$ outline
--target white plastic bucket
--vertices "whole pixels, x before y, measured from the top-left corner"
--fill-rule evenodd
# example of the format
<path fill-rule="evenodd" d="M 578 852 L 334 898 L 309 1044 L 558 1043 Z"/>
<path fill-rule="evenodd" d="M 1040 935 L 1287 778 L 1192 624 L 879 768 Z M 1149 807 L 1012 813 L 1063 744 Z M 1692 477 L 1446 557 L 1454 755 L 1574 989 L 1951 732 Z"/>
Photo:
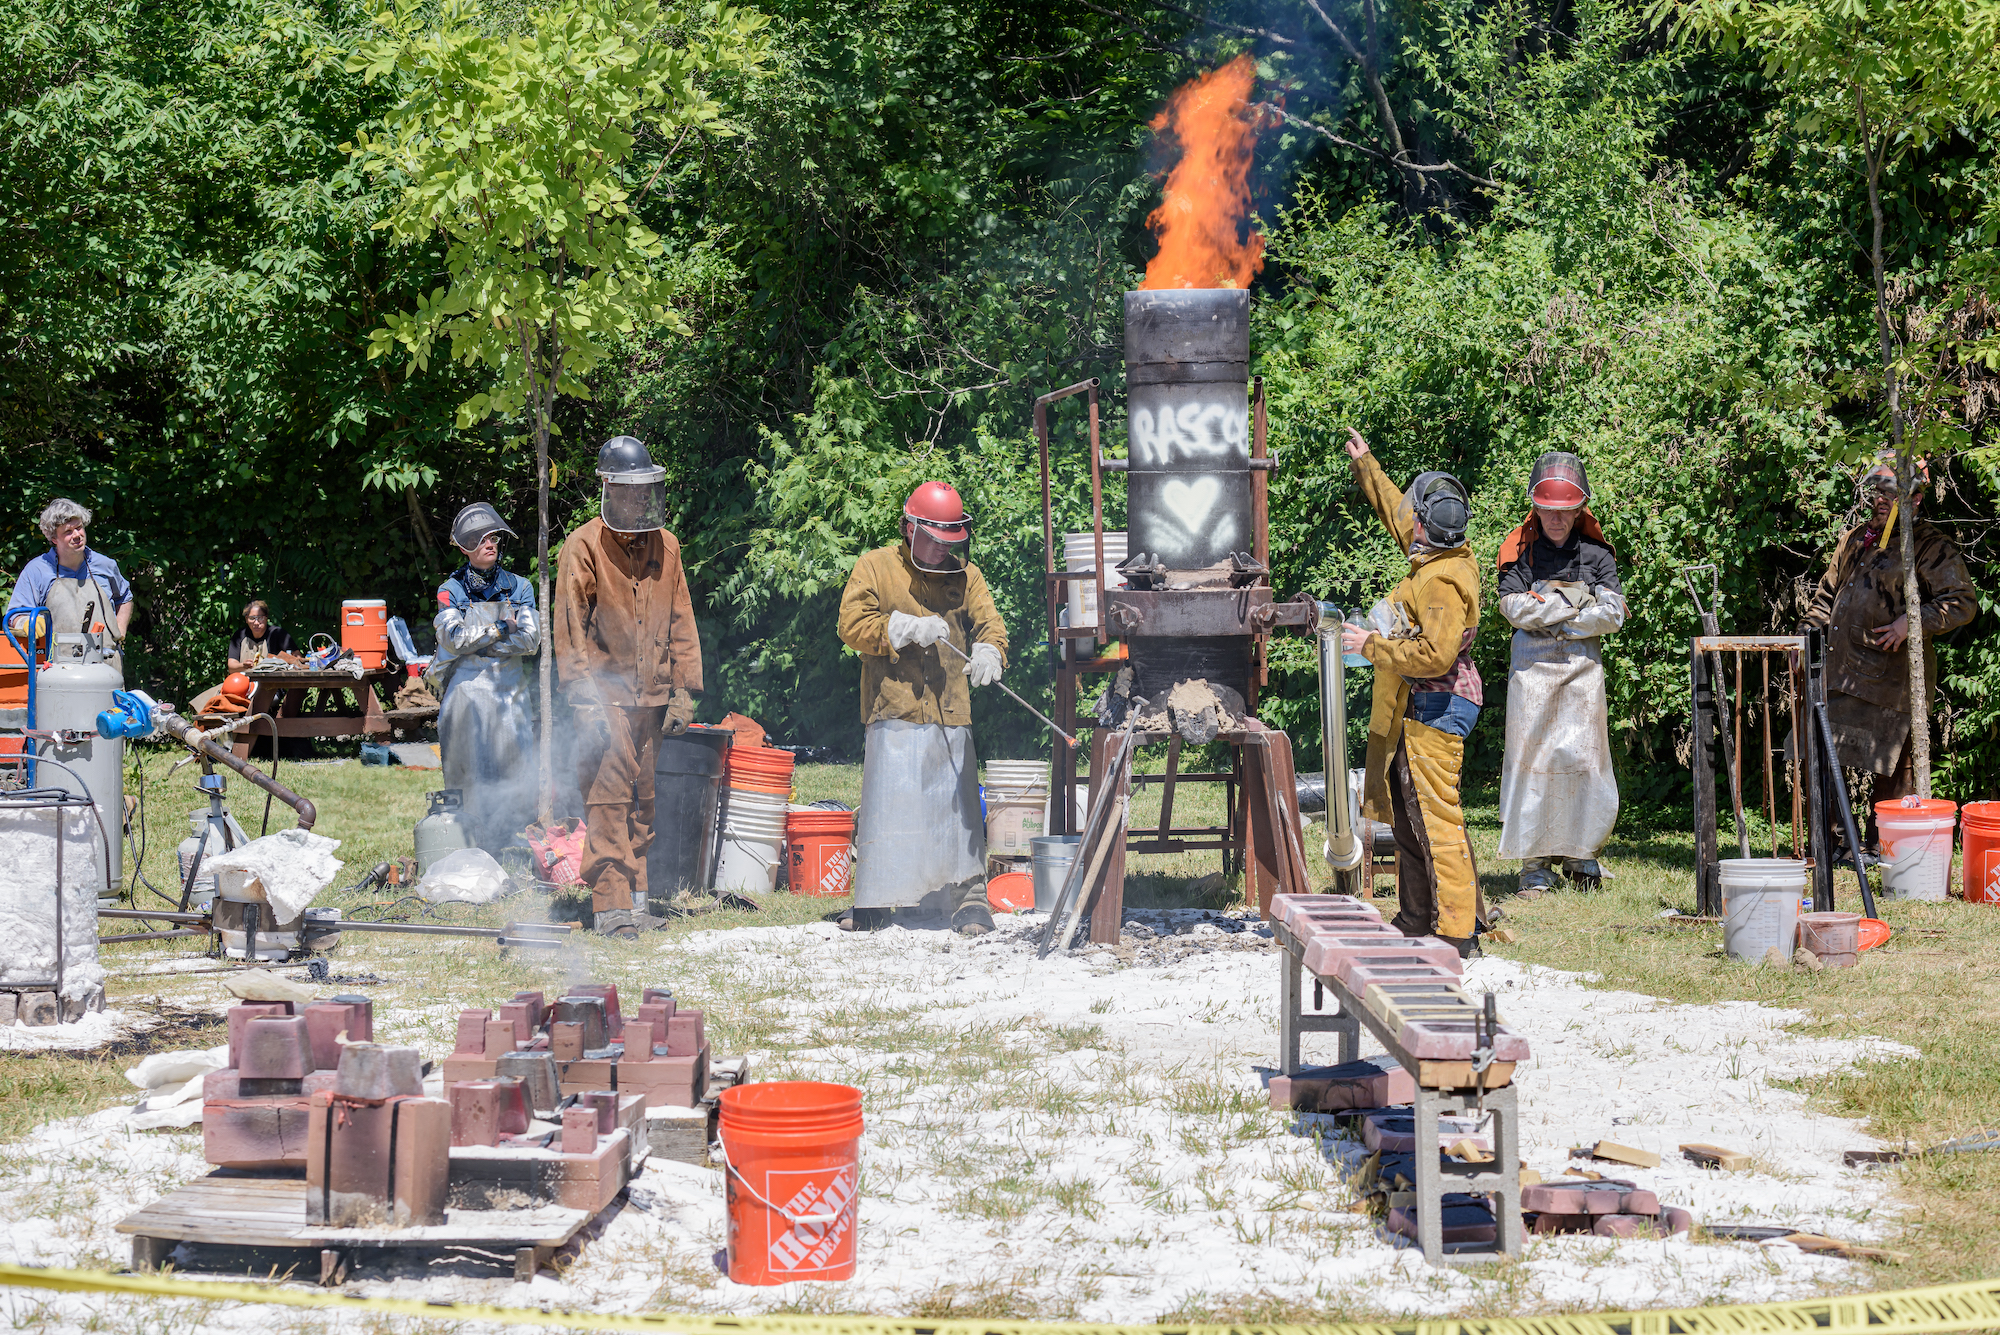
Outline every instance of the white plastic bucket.
<path fill-rule="evenodd" d="M 1956 804 L 1934 799 L 1924 804 L 1926 809 L 1914 809 L 1886 803 L 1876 804 L 1875 812 L 1885 861 L 1881 865 L 1883 894 L 1889 897 L 1940 902 L 1948 898 L 1956 816 Z"/>
<path fill-rule="evenodd" d="M 1078 628 L 1097 625 L 1095 580 L 1067 582 L 1069 626 Z M 1095 537 L 1093 533 L 1067 533 L 1064 539 L 1065 567 L 1070 570 L 1090 570 L 1095 568 Z M 1115 571 L 1115 567 L 1127 558 L 1127 534 L 1122 531 L 1104 533 L 1105 579 L 1107 588 L 1124 588 L 1126 583 Z"/>
<path fill-rule="evenodd" d="M 1807 865 L 1801 860 L 1757 858 L 1721 860 L 1720 879 L 1725 912 L 1724 935 L 1725 952 L 1730 958 L 1754 964 L 1762 962 L 1769 950 L 1776 949 L 1787 961 L 1795 950 L 1800 896 L 1807 879 Z"/>
<path fill-rule="evenodd" d="M 986 774 L 985 794 L 989 810 L 996 805 L 1030 800 L 1040 806 L 1045 799 L 1050 767 L 1047 761 L 988 761 L 985 766 Z"/>
<path fill-rule="evenodd" d="M 766 893 L 775 890 L 778 871 L 782 857 L 783 836 L 745 835 L 726 831 L 715 878 L 716 889 L 741 892 Z"/>

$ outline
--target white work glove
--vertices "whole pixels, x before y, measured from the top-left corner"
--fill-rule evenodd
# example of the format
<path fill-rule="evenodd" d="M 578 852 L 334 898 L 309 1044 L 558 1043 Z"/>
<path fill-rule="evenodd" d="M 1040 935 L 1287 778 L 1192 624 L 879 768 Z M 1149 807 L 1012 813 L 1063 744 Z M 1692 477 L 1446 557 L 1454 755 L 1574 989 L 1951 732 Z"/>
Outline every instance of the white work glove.
<path fill-rule="evenodd" d="M 1001 654 L 995 646 L 985 643 L 976 643 L 972 648 L 964 670 L 971 686 L 978 687 L 990 684 L 998 680 L 1002 674 L 1003 668 Z"/>
<path fill-rule="evenodd" d="M 1577 639 L 1592 638 L 1617 631 L 1626 619 L 1628 608 L 1623 596 L 1607 589 L 1599 589 L 1592 603 L 1579 610 L 1576 617 L 1563 625 L 1562 632 L 1566 637 Z"/>
<path fill-rule="evenodd" d="M 919 617 L 900 612 L 890 612 L 887 637 L 895 650 L 913 646 L 928 647 L 948 637 L 949 629 L 945 621 L 936 615 Z"/>
<path fill-rule="evenodd" d="M 1577 617 L 1577 609 L 1567 600 L 1559 595 L 1545 595 L 1534 591 L 1504 595 L 1499 602 L 1500 613 L 1515 628 L 1532 633 L 1550 634 L 1558 633 L 1563 623 Z"/>

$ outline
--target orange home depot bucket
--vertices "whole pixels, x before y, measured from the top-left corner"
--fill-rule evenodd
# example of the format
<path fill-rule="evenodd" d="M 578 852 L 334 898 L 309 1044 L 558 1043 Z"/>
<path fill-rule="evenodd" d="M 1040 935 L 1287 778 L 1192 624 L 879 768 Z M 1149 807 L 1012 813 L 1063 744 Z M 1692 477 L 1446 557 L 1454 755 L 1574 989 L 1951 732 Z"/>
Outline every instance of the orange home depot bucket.
<path fill-rule="evenodd" d="M 992 909 L 1010 913 L 1034 908 L 1034 888 L 1032 876 L 1024 872 L 1007 872 L 989 878 L 987 887 L 989 904 Z"/>
<path fill-rule="evenodd" d="M 385 666 L 388 647 L 386 604 L 384 600 L 347 600 L 342 603 L 341 620 L 341 646 L 352 651 L 365 669 L 374 670 Z"/>
<path fill-rule="evenodd" d="M 858 1152 L 863 1123 L 859 1088 L 819 1082 L 761 1082 L 724 1089 L 720 1099 L 720 1134 L 725 1154 L 728 1276 L 733 1283 L 772 1286 L 802 1279 L 843 1280 L 853 1277 L 858 1213 Z"/>
<path fill-rule="evenodd" d="M 1969 903 L 2000 904 L 2000 801 L 1967 802 L 1962 809 L 1961 887 L 1964 900 Z"/>
<path fill-rule="evenodd" d="M 845 896 L 851 892 L 853 863 L 852 846 L 856 815 L 851 811 L 790 811 L 786 817 L 786 838 L 789 852 L 788 883 L 793 893 L 821 897 Z"/>

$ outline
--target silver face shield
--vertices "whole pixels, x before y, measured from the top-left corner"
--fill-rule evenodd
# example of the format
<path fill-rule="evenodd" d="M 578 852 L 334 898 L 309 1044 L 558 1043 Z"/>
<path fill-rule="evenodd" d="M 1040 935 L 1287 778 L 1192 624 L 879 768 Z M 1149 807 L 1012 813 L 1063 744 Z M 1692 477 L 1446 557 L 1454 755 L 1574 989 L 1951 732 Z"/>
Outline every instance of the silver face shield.
<path fill-rule="evenodd" d="M 661 530 L 666 524 L 664 470 L 659 470 L 656 476 L 639 475 L 602 476 L 601 515 L 606 527 L 621 533 L 634 534 Z"/>

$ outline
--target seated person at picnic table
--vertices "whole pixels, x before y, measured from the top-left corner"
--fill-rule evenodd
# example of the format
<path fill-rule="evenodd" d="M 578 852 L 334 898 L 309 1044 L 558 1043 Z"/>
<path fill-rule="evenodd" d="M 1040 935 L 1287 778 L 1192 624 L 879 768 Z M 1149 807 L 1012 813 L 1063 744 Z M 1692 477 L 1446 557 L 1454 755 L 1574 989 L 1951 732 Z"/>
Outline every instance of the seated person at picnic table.
<path fill-rule="evenodd" d="M 242 610 L 243 624 L 231 638 L 228 656 L 228 668 L 231 672 L 251 670 L 263 657 L 277 657 L 295 665 L 303 663 L 294 641 L 285 628 L 271 623 L 268 605 L 263 599 L 250 601 Z"/>

